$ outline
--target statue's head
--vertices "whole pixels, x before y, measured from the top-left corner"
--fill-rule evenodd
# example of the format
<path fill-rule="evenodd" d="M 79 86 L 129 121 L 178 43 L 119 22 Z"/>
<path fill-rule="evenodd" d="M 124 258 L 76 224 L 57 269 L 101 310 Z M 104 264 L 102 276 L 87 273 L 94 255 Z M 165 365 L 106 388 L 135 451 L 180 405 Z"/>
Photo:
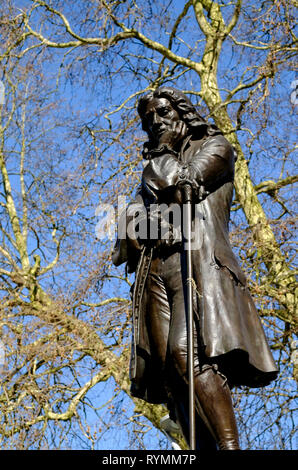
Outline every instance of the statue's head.
<path fill-rule="evenodd" d="M 165 86 L 149 92 L 139 100 L 138 111 L 142 121 L 142 129 L 147 132 L 149 139 L 147 146 L 154 146 L 158 141 L 160 135 L 168 129 L 172 125 L 174 121 L 180 120 L 184 121 L 188 129 L 188 133 L 199 137 L 207 133 L 208 124 L 204 119 L 196 110 L 191 102 L 184 93 L 171 87 Z"/>

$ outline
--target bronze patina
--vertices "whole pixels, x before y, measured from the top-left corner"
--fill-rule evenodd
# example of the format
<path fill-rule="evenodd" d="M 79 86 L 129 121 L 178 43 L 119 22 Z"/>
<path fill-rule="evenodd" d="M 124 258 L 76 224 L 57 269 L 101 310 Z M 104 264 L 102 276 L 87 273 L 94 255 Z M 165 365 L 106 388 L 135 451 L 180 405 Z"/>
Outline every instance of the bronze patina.
<path fill-rule="evenodd" d="M 231 248 L 228 232 L 236 155 L 233 148 L 217 127 L 207 122 L 182 92 L 170 87 L 162 87 L 143 96 L 139 102 L 138 108 L 143 130 L 149 135 L 142 151 L 145 161 L 141 185 L 132 206 L 138 205 L 139 210 L 135 233 L 127 229 L 136 217 L 127 210 L 118 230 L 118 238 L 113 255 L 113 261 L 116 266 L 126 262 L 129 273 L 135 271 L 135 281 L 133 291 L 133 334 L 130 373 L 132 395 L 153 403 L 167 403 L 171 418 L 179 424 L 186 439 L 189 443 L 187 317 L 187 276 L 185 250 L 183 242 L 183 196 L 186 183 L 191 189 L 192 206 L 191 221 L 195 242 L 191 244 L 192 302 L 194 329 L 194 343 L 193 347 L 196 448 L 201 450 L 228 449 L 239 449 L 239 439 L 230 390 L 235 386 L 264 387 L 277 377 L 277 370 L 252 298 L 248 290 L 245 277 Z M 147 225 L 158 219 L 158 230 L 141 233 L 139 225 L 143 219 Z M 179 209 L 182 215 L 179 223 L 168 215 Z"/>

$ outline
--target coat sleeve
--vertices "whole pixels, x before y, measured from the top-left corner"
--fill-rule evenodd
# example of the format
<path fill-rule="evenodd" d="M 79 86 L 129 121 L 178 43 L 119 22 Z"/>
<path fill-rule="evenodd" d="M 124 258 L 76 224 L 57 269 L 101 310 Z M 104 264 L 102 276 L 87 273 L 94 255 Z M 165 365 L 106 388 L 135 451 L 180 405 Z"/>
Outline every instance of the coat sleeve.
<path fill-rule="evenodd" d="M 221 135 L 217 135 L 208 138 L 191 157 L 189 161 L 184 161 L 183 154 L 180 159 L 175 156 L 168 153 L 156 158 L 152 159 L 143 171 L 143 178 L 142 182 L 144 194 L 152 195 L 151 202 L 154 202 L 158 193 L 166 191 L 176 187 L 185 181 L 191 182 L 198 195 L 202 198 L 225 182 L 229 181 L 233 181 L 235 154 L 233 148 L 225 138 Z"/>
<path fill-rule="evenodd" d="M 141 194 L 139 192 L 136 197 L 122 212 L 118 221 L 118 230 L 117 239 L 112 254 L 112 261 L 115 266 L 118 266 L 124 263 L 127 263 L 127 269 L 130 274 L 135 271 L 141 252 L 142 247 L 134 235 L 133 224 L 129 231 L 129 225 L 134 223 L 134 215 L 138 212 L 142 214 L 142 212 L 145 219 L 146 215 L 146 211 Z"/>
<path fill-rule="evenodd" d="M 227 140 L 222 135 L 219 135 L 209 138 L 203 143 L 199 150 L 192 158 L 187 167 L 187 176 L 189 180 L 194 182 L 203 187 L 209 192 L 218 187 L 222 184 L 229 181 L 233 181 L 234 173 L 234 168 L 235 154 L 233 148 Z"/>
<path fill-rule="evenodd" d="M 182 163 L 178 161 L 177 157 L 174 154 L 166 153 L 149 161 L 146 167 L 144 168 L 142 178 L 142 183 L 143 189 L 148 187 L 148 191 L 161 191 L 177 185 L 179 179 L 179 175 L 182 167 Z"/>

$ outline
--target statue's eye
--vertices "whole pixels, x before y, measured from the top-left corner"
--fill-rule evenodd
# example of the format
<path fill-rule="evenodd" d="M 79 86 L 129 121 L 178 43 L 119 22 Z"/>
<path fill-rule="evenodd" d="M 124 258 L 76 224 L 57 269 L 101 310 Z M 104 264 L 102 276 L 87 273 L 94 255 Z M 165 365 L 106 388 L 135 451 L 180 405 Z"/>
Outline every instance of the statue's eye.
<path fill-rule="evenodd" d="M 162 116 L 166 116 L 164 115 L 168 114 L 169 110 L 169 108 L 164 107 L 166 108 L 160 108 L 159 110 L 159 114 Z"/>

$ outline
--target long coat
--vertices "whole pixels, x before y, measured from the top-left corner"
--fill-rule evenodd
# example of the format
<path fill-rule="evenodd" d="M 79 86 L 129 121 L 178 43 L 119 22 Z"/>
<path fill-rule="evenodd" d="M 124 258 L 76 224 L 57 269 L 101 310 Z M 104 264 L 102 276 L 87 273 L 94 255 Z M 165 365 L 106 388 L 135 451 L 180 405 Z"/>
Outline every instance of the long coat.
<path fill-rule="evenodd" d="M 227 376 L 231 385 L 247 385 L 253 387 L 265 386 L 277 377 L 277 370 L 252 298 L 247 288 L 245 277 L 231 248 L 228 232 L 228 228 L 233 190 L 234 167 L 235 155 L 232 147 L 222 135 L 214 135 L 199 139 L 189 137 L 184 141 L 179 156 L 166 146 L 151 152 L 151 158 L 144 169 L 142 179 L 142 187 L 135 201 L 148 208 L 150 204 L 165 202 L 170 203 L 175 201 L 178 183 L 186 179 L 192 181 L 197 190 L 196 202 L 201 215 L 200 222 L 196 227 L 200 248 L 192 250 L 193 273 L 196 295 L 195 304 L 196 323 L 200 340 L 206 356 Z M 132 382 L 131 391 L 133 395 L 154 403 L 166 402 L 166 394 L 162 383 L 157 383 L 155 371 L 156 366 L 153 362 L 145 319 L 146 291 L 146 279 L 149 271 L 153 248 L 152 245 L 144 243 L 138 253 L 131 246 L 128 238 L 117 241 L 113 256 L 115 266 L 127 261 L 130 272 L 136 269 L 136 278 L 133 291 L 133 334 L 130 376 Z"/>

